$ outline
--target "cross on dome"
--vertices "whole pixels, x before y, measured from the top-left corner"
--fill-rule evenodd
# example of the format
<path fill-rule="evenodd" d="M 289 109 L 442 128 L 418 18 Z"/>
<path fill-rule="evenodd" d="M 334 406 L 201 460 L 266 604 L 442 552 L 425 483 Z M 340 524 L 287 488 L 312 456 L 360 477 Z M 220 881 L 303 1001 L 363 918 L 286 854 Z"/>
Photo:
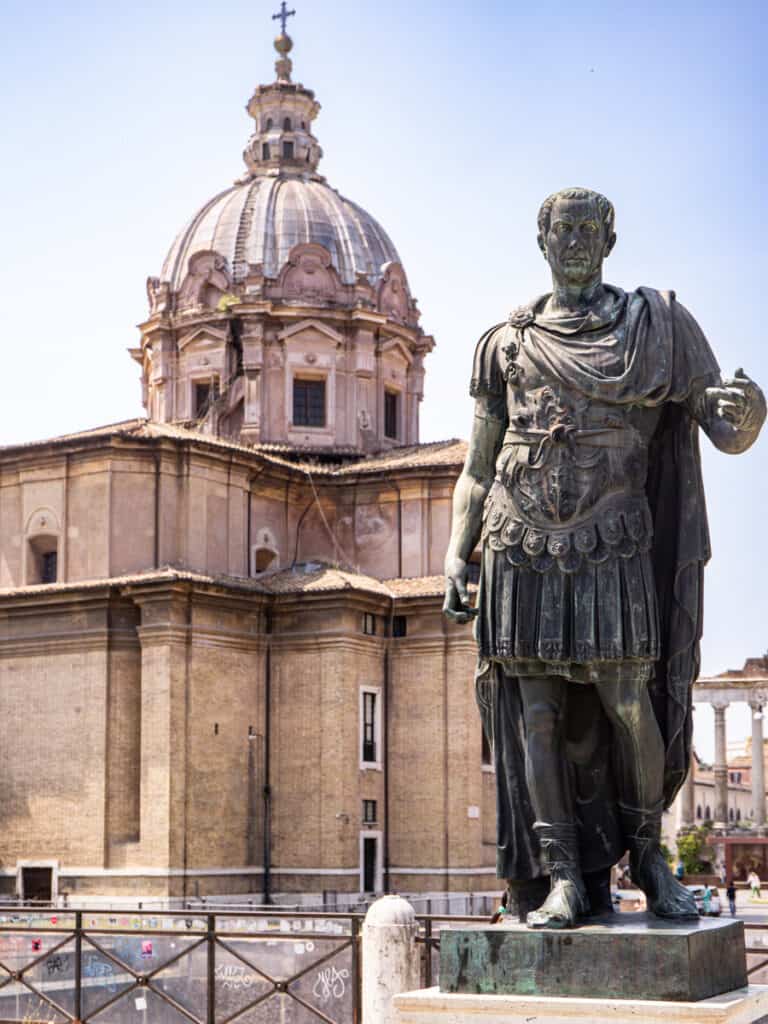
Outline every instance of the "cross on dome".
<path fill-rule="evenodd" d="M 272 15 L 272 20 L 281 20 L 281 32 L 284 36 L 286 33 L 286 23 L 288 18 L 297 14 L 295 9 L 288 11 L 285 0 L 282 0 L 280 11 Z"/>

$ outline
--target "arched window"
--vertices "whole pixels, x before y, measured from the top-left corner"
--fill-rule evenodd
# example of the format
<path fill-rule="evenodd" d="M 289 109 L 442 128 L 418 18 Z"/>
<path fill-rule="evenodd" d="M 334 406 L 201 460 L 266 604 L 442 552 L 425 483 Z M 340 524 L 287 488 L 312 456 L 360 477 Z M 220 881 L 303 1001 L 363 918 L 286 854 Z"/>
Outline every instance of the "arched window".
<path fill-rule="evenodd" d="M 292 124 L 290 118 L 286 117 L 283 122 L 283 131 L 292 131 Z"/>
<path fill-rule="evenodd" d="M 711 810 L 709 805 L 707 805 L 705 811 L 705 820 L 711 820 Z"/>
<path fill-rule="evenodd" d="M 736 821 L 739 822 L 741 821 L 741 813 L 740 809 L 737 808 L 736 813 Z"/>
<path fill-rule="evenodd" d="M 732 823 L 734 820 L 734 810 L 731 806 L 731 808 L 729 808 L 729 819 Z"/>
<path fill-rule="evenodd" d="M 30 518 L 27 525 L 24 575 L 26 584 L 48 584 L 57 582 L 60 578 L 58 562 L 59 551 L 60 527 L 56 514 L 49 508 L 40 508 Z"/>
<path fill-rule="evenodd" d="M 306 130 L 306 124 L 303 120 L 301 123 L 301 128 L 302 130 Z"/>
<path fill-rule="evenodd" d="M 270 130 L 273 126 L 273 122 L 271 118 L 266 119 L 265 129 L 266 131 Z"/>
<path fill-rule="evenodd" d="M 696 810 L 696 816 L 697 820 L 701 820 L 702 816 L 702 810 L 701 805 L 697 805 Z"/>
<path fill-rule="evenodd" d="M 277 561 L 277 553 L 270 548 L 261 547 L 257 547 L 253 549 L 252 564 L 252 575 L 258 575 L 272 568 L 276 567 Z"/>

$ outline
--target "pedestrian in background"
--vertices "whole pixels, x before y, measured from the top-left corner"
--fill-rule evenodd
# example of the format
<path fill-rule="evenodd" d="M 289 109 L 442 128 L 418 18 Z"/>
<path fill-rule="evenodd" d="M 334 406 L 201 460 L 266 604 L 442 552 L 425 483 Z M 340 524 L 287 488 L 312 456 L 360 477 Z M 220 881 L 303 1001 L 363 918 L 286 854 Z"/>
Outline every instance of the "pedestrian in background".
<path fill-rule="evenodd" d="M 712 894 L 710 886 L 706 884 L 702 895 L 703 913 L 706 916 L 710 915 Z"/>
<path fill-rule="evenodd" d="M 736 889 L 734 879 L 730 878 L 726 891 L 731 916 L 735 916 L 736 910 Z"/>

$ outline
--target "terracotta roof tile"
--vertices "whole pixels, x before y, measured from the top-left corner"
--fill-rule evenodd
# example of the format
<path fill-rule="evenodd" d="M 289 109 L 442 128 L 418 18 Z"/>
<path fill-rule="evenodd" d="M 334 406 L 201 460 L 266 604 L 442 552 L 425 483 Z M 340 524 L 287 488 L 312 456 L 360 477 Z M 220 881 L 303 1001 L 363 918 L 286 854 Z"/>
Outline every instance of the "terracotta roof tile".
<path fill-rule="evenodd" d="M 17 450 L 27 450 L 52 444 L 60 445 L 78 441 L 112 437 L 161 438 L 165 437 L 195 442 L 211 447 L 255 455 L 263 461 L 297 471 L 327 478 L 339 478 L 352 475 L 371 474 L 414 468 L 427 468 L 437 466 L 461 466 L 466 455 L 466 442 L 454 439 L 396 448 L 377 455 L 355 459 L 355 449 L 343 447 L 334 450 L 343 459 L 354 459 L 340 464 L 311 462 L 311 454 L 330 456 L 331 452 L 279 444 L 269 444 L 250 446 L 173 424 L 152 422 L 145 419 L 134 419 L 79 432 L 46 439 L 0 447 L 0 452 L 7 453 Z M 304 461 L 286 457 L 291 453 L 308 456 Z"/>
<path fill-rule="evenodd" d="M 362 590 L 386 596 L 391 596 L 388 588 L 385 583 L 372 577 L 315 563 L 308 563 L 262 576 L 258 580 L 265 591 L 275 594 L 305 593 L 348 590 Z"/>
<path fill-rule="evenodd" d="M 84 590 L 89 591 L 111 586 L 124 586 L 143 583 L 179 581 L 226 586 L 257 593 L 265 592 L 259 581 L 241 577 L 205 574 L 169 567 L 120 576 L 44 584 L 35 584 L 16 587 L 0 588 L 0 599 L 12 597 L 63 593 L 70 591 Z"/>
<path fill-rule="evenodd" d="M 335 469 L 334 476 L 355 475 L 361 473 L 444 465 L 461 466 L 466 456 L 467 446 L 465 441 L 454 439 L 398 448 Z"/>
<path fill-rule="evenodd" d="M 434 596 L 442 595 L 445 590 L 445 576 L 426 576 L 425 577 L 403 578 L 388 579 L 383 581 L 392 594 L 396 597 Z"/>

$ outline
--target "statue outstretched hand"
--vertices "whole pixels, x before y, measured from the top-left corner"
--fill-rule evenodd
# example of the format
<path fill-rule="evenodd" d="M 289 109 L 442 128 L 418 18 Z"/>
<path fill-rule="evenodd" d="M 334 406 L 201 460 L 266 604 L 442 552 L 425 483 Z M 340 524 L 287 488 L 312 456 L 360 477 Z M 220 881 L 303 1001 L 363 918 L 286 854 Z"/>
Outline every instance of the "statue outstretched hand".
<path fill-rule="evenodd" d="M 726 420 L 737 430 L 751 433 L 759 431 L 766 416 L 766 402 L 763 393 L 757 384 L 745 375 L 742 368 L 738 368 L 733 378 L 725 379 L 721 385 L 707 388 L 706 397 L 710 416 Z"/>
<path fill-rule="evenodd" d="M 446 561 L 445 569 L 446 575 L 446 594 L 442 612 L 455 623 L 465 623 L 477 616 L 477 609 L 471 605 L 467 587 L 467 563 L 462 559 L 449 557 Z"/>

